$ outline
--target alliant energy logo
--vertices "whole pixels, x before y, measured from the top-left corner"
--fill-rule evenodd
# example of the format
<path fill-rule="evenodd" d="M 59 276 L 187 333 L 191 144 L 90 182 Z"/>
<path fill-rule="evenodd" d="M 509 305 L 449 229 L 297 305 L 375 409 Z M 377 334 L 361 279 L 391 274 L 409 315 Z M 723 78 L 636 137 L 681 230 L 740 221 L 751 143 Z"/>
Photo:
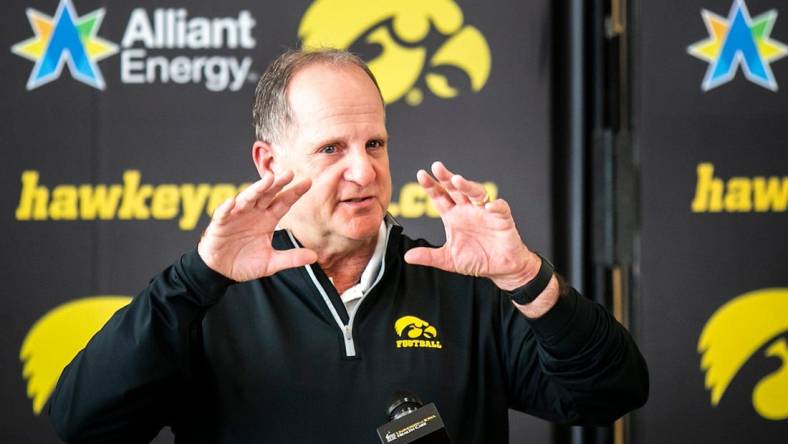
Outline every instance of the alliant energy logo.
<path fill-rule="evenodd" d="M 745 293 L 731 300 L 718 309 L 710 318 L 704 327 L 698 343 L 698 352 L 702 355 L 701 370 L 705 371 L 705 386 L 711 393 L 711 406 L 718 406 L 729 386 L 735 381 L 735 377 L 748 361 L 762 349 L 765 357 L 772 358 L 780 362 L 778 368 L 770 367 L 769 374 L 762 378 L 753 388 L 752 401 L 755 411 L 762 417 L 768 420 L 778 421 L 788 419 L 788 341 L 785 336 L 788 332 L 788 288 L 768 288 Z"/>
<path fill-rule="evenodd" d="M 135 9 L 130 13 L 120 46 L 96 35 L 106 12 L 104 7 L 80 17 L 70 0 L 61 0 L 53 18 L 32 8 L 27 10 L 27 15 L 35 36 L 11 46 L 12 53 L 36 62 L 26 86 L 29 91 L 59 78 L 66 65 L 73 78 L 97 89 L 105 89 L 105 82 L 96 62 L 120 52 L 119 82 L 126 84 L 199 84 L 211 91 L 238 91 L 247 81 L 254 82 L 257 76 L 251 72 L 252 57 L 238 55 L 239 51 L 250 51 L 257 47 L 253 32 L 256 22 L 249 10 L 240 10 L 236 16 L 208 17 L 190 15 L 186 8 Z"/>
<path fill-rule="evenodd" d="M 707 62 L 709 66 L 702 84 L 703 91 L 708 91 L 733 80 L 740 66 L 749 81 L 773 91 L 778 91 L 778 85 L 769 64 L 788 55 L 788 46 L 770 37 L 771 32 L 778 15 L 777 10 L 771 10 L 751 18 L 745 2 L 741 0 L 734 0 L 727 18 L 718 15 L 708 10 L 702 10 L 702 16 L 710 37 L 691 45 L 686 50 L 691 55 Z"/>
<path fill-rule="evenodd" d="M 249 55 L 242 58 L 231 55 L 207 54 L 203 51 L 254 49 L 257 44 L 251 32 L 256 23 L 248 10 L 241 10 L 237 17 L 212 18 L 195 16 L 190 18 L 186 9 L 155 9 L 150 13 L 141 7 L 132 11 L 121 45 L 121 82 L 129 84 L 174 83 L 179 84 L 193 83 L 202 84 L 210 91 L 238 91 L 248 79 L 253 59 Z M 201 51 L 195 55 L 188 55 L 189 50 Z"/>
<path fill-rule="evenodd" d="M 106 11 L 102 8 L 80 17 L 69 0 L 61 0 L 53 18 L 30 7 L 27 11 L 27 16 L 35 36 L 12 46 L 11 50 L 15 54 L 36 62 L 25 87 L 30 91 L 59 78 L 64 65 L 68 66 L 72 78 L 98 89 L 105 89 L 105 83 L 97 62 L 116 53 L 117 45 L 96 35 Z"/>
<path fill-rule="evenodd" d="M 407 315 L 398 319 L 394 324 L 395 331 L 399 339 L 396 342 L 396 348 L 429 348 L 442 349 L 440 341 L 436 339 L 438 335 L 436 328 L 425 321 L 415 316 Z"/>

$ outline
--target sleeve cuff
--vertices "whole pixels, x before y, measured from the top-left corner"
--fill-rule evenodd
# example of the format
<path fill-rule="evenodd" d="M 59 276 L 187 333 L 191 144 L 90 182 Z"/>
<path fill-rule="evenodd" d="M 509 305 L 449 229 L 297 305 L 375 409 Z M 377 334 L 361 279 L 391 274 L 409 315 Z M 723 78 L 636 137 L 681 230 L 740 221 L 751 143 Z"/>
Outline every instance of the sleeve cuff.
<path fill-rule="evenodd" d="M 206 306 L 215 303 L 224 293 L 229 286 L 237 282 L 226 277 L 207 266 L 200 256 L 195 248 L 182 256 L 179 262 L 179 268 L 184 279 L 191 290 L 200 296 L 200 299 L 204 301 Z"/>
<path fill-rule="evenodd" d="M 583 300 L 576 290 L 570 287 L 567 293 L 561 295 L 553 308 L 540 318 L 528 320 L 540 344 L 557 356 L 566 356 L 577 352 L 587 343 L 593 332 L 594 328 L 593 311 L 589 305 L 593 302 Z"/>

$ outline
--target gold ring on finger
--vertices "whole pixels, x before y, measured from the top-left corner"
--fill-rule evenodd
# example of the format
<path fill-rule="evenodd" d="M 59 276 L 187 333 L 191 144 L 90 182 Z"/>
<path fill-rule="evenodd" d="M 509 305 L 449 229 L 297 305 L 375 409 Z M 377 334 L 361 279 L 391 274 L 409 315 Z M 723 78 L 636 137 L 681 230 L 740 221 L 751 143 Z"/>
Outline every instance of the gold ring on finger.
<path fill-rule="evenodd" d="M 480 201 L 471 200 L 471 202 L 474 206 L 483 207 L 488 203 L 490 202 L 489 196 L 485 194 L 484 198 Z"/>

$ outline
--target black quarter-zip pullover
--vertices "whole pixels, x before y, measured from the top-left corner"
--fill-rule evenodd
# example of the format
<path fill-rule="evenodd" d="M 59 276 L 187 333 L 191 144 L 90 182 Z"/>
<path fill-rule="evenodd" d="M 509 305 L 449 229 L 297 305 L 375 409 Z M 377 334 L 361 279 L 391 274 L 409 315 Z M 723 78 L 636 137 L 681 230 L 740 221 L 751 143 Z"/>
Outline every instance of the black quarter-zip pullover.
<path fill-rule="evenodd" d="M 237 284 L 208 268 L 194 250 L 160 274 L 126 307 L 115 314 L 63 372 L 50 401 L 50 417 L 59 435 L 68 442 L 147 443 L 166 425 L 171 425 L 178 443 L 377 443 L 376 428 L 386 422 L 385 411 L 391 394 L 398 390 L 409 390 L 437 406 L 454 443 L 508 443 L 508 407 L 550 420 L 604 424 L 645 403 L 648 392 L 648 375 L 645 362 L 627 331 L 603 308 L 568 289 L 551 311 L 537 320 L 528 320 L 514 307 L 507 295 L 489 280 L 404 263 L 405 251 L 428 243 L 407 238 L 396 225 L 391 230 L 379 277 L 350 318 L 335 289 L 318 265 L 286 270 L 266 278 Z M 294 240 L 284 230 L 275 232 L 273 243 L 276 249 L 294 248 Z"/>

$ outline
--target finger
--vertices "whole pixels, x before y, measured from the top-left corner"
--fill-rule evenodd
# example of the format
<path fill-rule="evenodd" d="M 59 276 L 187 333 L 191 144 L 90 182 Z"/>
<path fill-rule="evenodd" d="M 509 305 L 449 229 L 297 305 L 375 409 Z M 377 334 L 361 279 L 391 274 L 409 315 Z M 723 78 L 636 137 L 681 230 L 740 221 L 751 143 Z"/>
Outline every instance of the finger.
<path fill-rule="evenodd" d="M 447 271 L 453 271 L 449 262 L 446 257 L 443 247 L 439 248 L 418 247 L 408 250 L 405 254 L 404 258 L 407 263 L 414 265 L 421 265 L 436 268 Z"/>
<path fill-rule="evenodd" d="M 268 210 L 272 212 L 274 216 L 277 220 L 281 219 L 298 199 L 310 189 L 312 184 L 310 179 L 302 179 L 279 193 L 271 202 L 268 207 Z"/>
<path fill-rule="evenodd" d="M 255 207 L 257 201 L 268 189 L 271 185 L 274 179 L 273 174 L 266 173 L 258 180 L 239 193 L 235 200 L 235 206 L 233 209 L 233 213 L 243 212 Z"/>
<path fill-rule="evenodd" d="M 500 215 L 501 217 L 511 218 L 511 209 L 507 202 L 503 199 L 496 199 L 496 200 L 489 202 L 485 205 L 485 210 L 491 213 Z"/>
<path fill-rule="evenodd" d="M 455 174 L 449 170 L 441 161 L 435 161 L 432 165 L 432 170 L 433 172 L 439 180 L 448 180 Z"/>
<path fill-rule="evenodd" d="M 488 196 L 486 190 L 482 184 L 465 179 L 463 176 L 455 174 L 451 179 L 452 184 L 461 192 L 465 194 L 469 198 L 470 202 L 476 205 L 481 205 L 488 200 Z"/>
<path fill-rule="evenodd" d="M 272 254 L 269 264 L 269 271 L 273 274 L 285 269 L 296 268 L 317 262 L 318 257 L 315 251 L 307 248 L 295 248 L 295 249 L 276 251 Z"/>
<path fill-rule="evenodd" d="M 419 170 L 417 173 L 417 182 L 423 187 L 434 204 L 439 213 L 443 213 L 451 209 L 455 204 L 453 200 L 448 193 L 432 176 L 424 170 Z"/>
<path fill-rule="evenodd" d="M 212 220 L 218 223 L 222 223 L 227 219 L 235 205 L 235 197 L 231 197 L 227 199 L 215 209 L 212 216 Z"/>
<path fill-rule="evenodd" d="M 261 195 L 260 195 L 256 203 L 256 208 L 266 209 L 277 195 L 277 194 L 281 192 L 284 187 L 291 183 L 294 178 L 294 174 L 291 170 L 287 170 L 276 177 L 267 191 Z"/>
<path fill-rule="evenodd" d="M 437 161 L 432 164 L 432 171 L 435 177 L 439 182 L 447 191 L 456 204 L 468 204 L 470 203 L 469 199 L 452 184 L 451 179 L 454 174 L 445 167 L 442 162 Z"/>

